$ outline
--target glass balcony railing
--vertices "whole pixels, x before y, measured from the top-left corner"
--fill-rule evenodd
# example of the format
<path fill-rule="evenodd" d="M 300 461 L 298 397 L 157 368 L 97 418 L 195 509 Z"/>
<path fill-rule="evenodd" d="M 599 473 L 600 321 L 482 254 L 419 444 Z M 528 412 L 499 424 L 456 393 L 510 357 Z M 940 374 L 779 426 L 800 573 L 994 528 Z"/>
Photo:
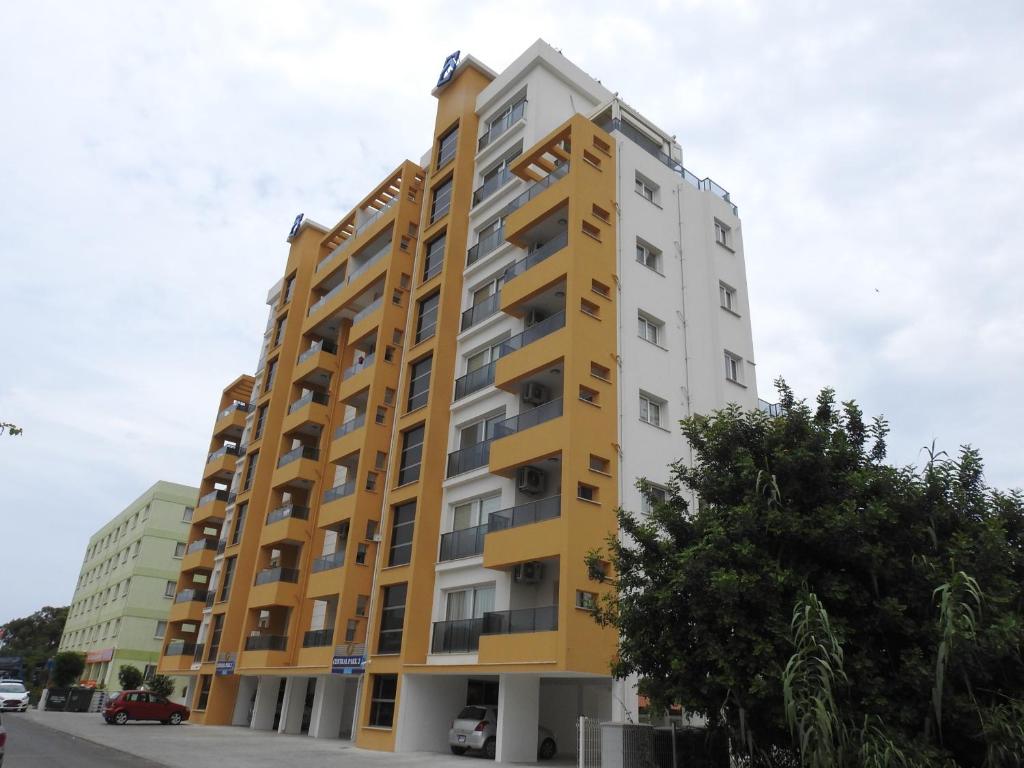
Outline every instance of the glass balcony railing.
<path fill-rule="evenodd" d="M 358 362 L 358 358 L 361 353 L 357 353 L 357 361 L 342 371 L 342 381 L 350 378 L 365 369 L 372 366 L 375 360 L 375 352 L 364 356 L 362 363 Z"/>
<path fill-rule="evenodd" d="M 569 172 L 570 163 L 564 163 L 555 168 L 548 176 L 532 185 L 525 191 L 512 200 L 500 211 L 499 215 L 504 218 L 520 208 L 528 202 L 536 197 L 562 178 Z"/>
<path fill-rule="evenodd" d="M 562 397 L 542 404 L 493 425 L 493 440 L 520 432 L 563 415 L 563 402 Z"/>
<path fill-rule="evenodd" d="M 303 647 L 325 647 L 333 644 L 334 633 L 333 629 L 322 629 L 320 630 L 312 630 L 304 632 L 303 641 Z"/>
<path fill-rule="evenodd" d="M 529 327 L 519 334 L 501 343 L 499 350 L 499 356 L 503 357 L 544 337 L 564 327 L 565 323 L 565 312 L 562 310 L 557 313 L 534 325 Z"/>
<path fill-rule="evenodd" d="M 278 582 L 297 583 L 299 576 L 299 570 L 292 568 L 275 567 L 262 570 L 257 573 L 255 579 L 254 584 L 259 585 Z"/>
<path fill-rule="evenodd" d="M 478 141 L 478 152 L 482 150 L 507 131 L 511 127 L 517 123 L 524 115 L 527 101 L 523 100 L 513 106 L 509 113 L 500 121 L 491 125 L 489 129 Z"/>
<path fill-rule="evenodd" d="M 780 403 L 771 403 L 759 398 L 757 406 L 758 410 L 766 414 L 771 417 L 780 417 L 785 415 L 785 410 Z"/>
<path fill-rule="evenodd" d="M 323 496 L 322 503 L 326 504 L 332 501 L 352 495 L 355 490 L 355 481 L 353 480 L 334 487 L 325 492 Z"/>
<path fill-rule="evenodd" d="M 494 315 L 499 311 L 501 299 L 500 292 L 496 292 L 463 312 L 461 318 L 461 331 L 464 331 L 481 322 L 485 319 Z"/>
<path fill-rule="evenodd" d="M 344 565 L 345 553 L 343 549 L 317 558 L 312 561 L 311 571 L 315 573 L 340 567 Z"/>
<path fill-rule="evenodd" d="M 194 655 L 196 647 L 195 643 L 188 642 L 181 640 L 175 640 L 168 643 L 164 653 L 165 656 L 189 656 Z"/>
<path fill-rule="evenodd" d="M 328 395 L 320 392 L 311 391 L 290 404 L 288 411 L 289 414 L 294 413 L 310 403 L 316 403 L 322 405 L 327 405 L 329 401 Z"/>
<path fill-rule="evenodd" d="M 482 554 L 485 536 L 488 531 L 488 525 L 484 524 L 473 527 L 459 530 L 443 534 L 440 539 L 440 545 L 439 562 L 443 562 Z"/>
<path fill-rule="evenodd" d="M 338 427 L 333 434 L 333 439 L 337 439 L 358 429 L 365 425 L 365 412 L 364 414 L 360 414 L 338 426 Z"/>
<path fill-rule="evenodd" d="M 230 502 L 232 495 L 228 490 L 221 489 L 212 491 L 202 496 L 198 501 L 197 506 L 201 507 L 216 501 Z"/>
<path fill-rule="evenodd" d="M 205 602 L 208 594 L 208 590 L 196 589 L 186 589 L 177 593 L 175 597 L 175 603 L 196 602 Z"/>
<path fill-rule="evenodd" d="M 312 345 L 298 356 L 297 361 L 298 366 L 314 355 L 321 351 L 327 354 L 337 355 L 337 345 L 327 340 L 320 340 Z"/>
<path fill-rule="evenodd" d="M 494 383 L 496 366 L 496 361 L 468 373 L 456 380 L 455 385 L 455 393 L 454 400 L 458 400 L 468 395 Z"/>
<path fill-rule="evenodd" d="M 233 456 L 240 456 L 240 447 L 236 445 L 225 445 L 220 448 L 212 452 L 208 455 L 207 464 L 219 458 L 230 455 Z"/>
<path fill-rule="evenodd" d="M 287 518 L 291 518 L 303 520 L 307 520 L 309 516 L 309 508 L 301 505 L 288 504 L 276 508 L 267 514 L 266 523 L 268 525 Z"/>
<path fill-rule="evenodd" d="M 479 647 L 479 640 L 483 625 L 483 618 L 452 620 L 433 623 L 431 653 L 465 653 L 476 652 Z"/>
<path fill-rule="evenodd" d="M 367 306 L 358 312 L 353 316 L 352 323 L 354 325 L 370 315 L 382 306 L 382 296 L 376 299 Z"/>
<path fill-rule="evenodd" d="M 532 632 L 553 631 L 558 629 L 558 605 L 510 610 L 484 613 L 481 634 L 486 635 L 523 633 Z"/>
<path fill-rule="evenodd" d="M 556 495 L 524 504 L 491 513 L 488 517 L 487 529 L 489 533 L 557 518 L 560 516 L 560 496 Z"/>
<path fill-rule="evenodd" d="M 325 294 L 310 306 L 307 312 L 307 317 L 310 317 L 317 313 L 325 304 L 342 290 L 346 286 L 346 282 L 342 282 L 332 288 Z"/>
<path fill-rule="evenodd" d="M 491 439 L 476 444 L 450 453 L 447 460 L 447 477 L 450 478 L 487 465 L 489 460 L 489 454 Z"/>
<path fill-rule="evenodd" d="M 283 467 L 290 463 L 303 458 L 314 460 L 319 460 L 319 450 L 310 446 L 303 445 L 289 451 L 281 456 L 278 461 L 277 466 L 279 468 Z"/>
<path fill-rule="evenodd" d="M 496 231 L 490 232 L 479 238 L 478 242 L 467 250 L 467 267 L 499 248 L 504 242 L 504 231 L 503 227 L 499 227 Z"/>
<path fill-rule="evenodd" d="M 390 254 L 390 242 L 375 254 L 371 256 L 363 263 L 353 267 L 345 281 L 344 285 L 350 285 L 361 275 L 373 266 Z"/>
<path fill-rule="evenodd" d="M 504 271 L 503 276 L 506 283 L 521 274 L 565 248 L 568 243 L 568 236 L 567 231 L 563 231 L 531 252 L 525 257 L 512 264 Z"/>
<path fill-rule="evenodd" d="M 511 172 L 507 166 L 503 166 L 498 173 L 488 179 L 479 187 L 473 192 L 472 205 L 475 206 L 482 202 L 492 195 L 515 177 Z"/>
<path fill-rule="evenodd" d="M 282 651 L 287 649 L 287 636 L 265 635 L 252 635 L 246 638 L 245 645 L 245 650 L 250 651 L 258 651 L 275 650 Z"/>
<path fill-rule="evenodd" d="M 337 246 L 325 257 L 316 265 L 315 272 L 319 272 L 326 268 L 337 260 L 354 243 L 354 238 L 350 235 Z"/>
<path fill-rule="evenodd" d="M 191 543 L 186 550 L 187 554 L 194 554 L 194 553 L 206 550 L 216 550 L 217 544 L 216 540 L 208 538 L 200 538 Z"/>
<path fill-rule="evenodd" d="M 228 416 L 237 411 L 249 412 L 252 408 L 251 404 L 236 402 L 221 411 L 218 415 L 217 419 L 219 420 Z"/>

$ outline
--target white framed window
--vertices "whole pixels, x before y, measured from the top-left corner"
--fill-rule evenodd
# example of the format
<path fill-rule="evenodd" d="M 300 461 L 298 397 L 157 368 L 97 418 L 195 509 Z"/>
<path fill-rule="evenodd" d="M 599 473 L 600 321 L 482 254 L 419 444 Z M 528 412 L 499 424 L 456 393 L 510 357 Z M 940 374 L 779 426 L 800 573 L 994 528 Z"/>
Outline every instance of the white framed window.
<path fill-rule="evenodd" d="M 640 338 L 658 346 L 662 346 L 664 324 L 652 317 L 642 312 L 638 313 L 638 334 Z"/>
<path fill-rule="evenodd" d="M 183 542 L 177 542 L 175 546 L 175 550 L 174 555 L 175 558 L 182 558 L 186 551 L 186 544 Z"/>
<path fill-rule="evenodd" d="M 501 509 L 501 496 L 498 494 L 469 500 L 458 504 L 453 507 L 453 521 L 452 530 L 456 531 L 474 527 L 487 523 L 490 514 Z"/>
<path fill-rule="evenodd" d="M 467 364 L 466 369 L 467 373 L 477 370 L 484 367 L 497 360 L 500 356 L 500 342 L 467 357 Z"/>
<path fill-rule="evenodd" d="M 184 507 L 182 521 L 188 523 L 192 521 L 194 511 L 194 507 L 190 506 Z"/>
<path fill-rule="evenodd" d="M 725 375 L 726 379 L 735 383 L 743 384 L 743 360 L 738 356 L 728 351 L 724 351 L 724 357 Z"/>
<path fill-rule="evenodd" d="M 637 238 L 636 247 L 636 261 L 646 267 L 656 272 L 661 273 L 661 252 L 649 244 Z"/>
<path fill-rule="evenodd" d="M 723 282 L 720 281 L 720 303 L 722 308 L 737 315 L 738 313 L 738 306 L 737 293 L 736 289 Z"/>
<path fill-rule="evenodd" d="M 172 597 L 175 595 L 176 587 L 176 582 L 172 581 L 167 581 L 165 585 L 165 597 Z"/>
<path fill-rule="evenodd" d="M 731 248 L 731 228 L 715 218 L 714 224 L 715 232 L 715 239 L 717 243 L 727 248 Z"/>
<path fill-rule="evenodd" d="M 449 621 L 477 618 L 482 618 L 484 613 L 494 610 L 495 587 L 493 584 L 446 592 L 445 619 Z"/>
<path fill-rule="evenodd" d="M 651 425 L 661 427 L 665 422 L 667 418 L 665 401 L 647 393 L 641 392 L 639 396 L 639 404 L 640 420 Z"/>
<path fill-rule="evenodd" d="M 161 620 L 156 621 L 156 626 L 154 634 L 154 638 L 163 639 L 165 635 L 167 625 L 167 621 Z"/>
<path fill-rule="evenodd" d="M 664 503 L 667 499 L 668 494 L 667 489 L 661 486 L 654 485 L 650 485 L 647 492 L 641 494 L 642 498 L 642 513 L 646 516 L 652 514 L 654 510 L 655 504 Z"/>
<path fill-rule="evenodd" d="M 635 192 L 651 202 L 657 204 L 658 192 L 659 187 L 653 182 L 648 179 L 637 172 L 635 175 Z"/>

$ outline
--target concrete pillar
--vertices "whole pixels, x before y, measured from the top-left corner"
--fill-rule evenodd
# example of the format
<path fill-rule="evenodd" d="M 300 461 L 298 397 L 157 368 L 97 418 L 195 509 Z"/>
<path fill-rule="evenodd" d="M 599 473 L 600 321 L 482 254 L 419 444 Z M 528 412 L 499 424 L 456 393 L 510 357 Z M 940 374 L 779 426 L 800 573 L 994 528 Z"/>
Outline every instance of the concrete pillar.
<path fill-rule="evenodd" d="M 502 674 L 499 678 L 499 696 L 496 753 L 496 762 L 513 763 L 535 762 L 537 758 L 540 691 L 540 679 L 538 675 L 518 674 Z"/>
<path fill-rule="evenodd" d="M 343 695 L 338 736 L 344 739 L 352 739 L 358 727 L 358 712 L 363 675 L 359 675 L 354 679 L 348 678 L 342 680 L 342 687 Z"/>
<path fill-rule="evenodd" d="M 250 726 L 250 717 L 254 708 L 254 695 L 256 694 L 259 678 L 255 676 L 241 676 L 239 682 L 231 724 L 235 726 Z"/>
<path fill-rule="evenodd" d="M 637 689 L 638 676 L 632 675 L 625 679 L 615 679 L 612 683 L 612 695 L 613 703 L 612 722 L 639 723 L 639 701 Z"/>
<path fill-rule="evenodd" d="M 338 738 L 341 724 L 342 709 L 345 687 L 342 680 L 328 676 L 319 676 L 317 680 L 309 732 L 310 736 L 316 738 Z"/>
<path fill-rule="evenodd" d="M 285 678 L 285 691 L 282 703 L 281 715 L 278 729 L 278 733 L 297 734 L 301 733 L 301 723 L 303 715 L 308 681 L 308 677 L 290 676 Z"/>
<path fill-rule="evenodd" d="M 259 676 L 257 691 L 250 728 L 257 730 L 272 730 L 276 711 L 278 693 L 282 678 L 277 676 Z"/>

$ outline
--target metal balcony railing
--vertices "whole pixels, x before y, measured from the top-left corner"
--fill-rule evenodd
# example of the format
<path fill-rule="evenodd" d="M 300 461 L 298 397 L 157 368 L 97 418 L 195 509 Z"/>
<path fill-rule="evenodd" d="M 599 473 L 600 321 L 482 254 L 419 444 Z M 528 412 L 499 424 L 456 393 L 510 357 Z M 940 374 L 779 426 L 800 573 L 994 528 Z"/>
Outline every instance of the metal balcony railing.
<path fill-rule="evenodd" d="M 489 453 L 491 440 L 488 439 L 479 443 L 450 453 L 447 460 L 447 477 L 449 478 L 487 465 L 489 460 Z"/>
<path fill-rule="evenodd" d="M 342 381 L 350 378 L 365 369 L 372 366 L 375 360 L 375 353 L 371 353 L 363 356 L 363 363 L 356 362 L 342 371 Z"/>
<path fill-rule="evenodd" d="M 472 201 L 474 207 L 489 197 L 515 177 L 511 172 L 507 166 L 503 166 L 499 172 L 487 180 L 473 192 Z"/>
<path fill-rule="evenodd" d="M 519 195 L 502 208 L 499 215 L 503 217 L 506 217 L 539 195 L 549 187 L 561 179 L 569 172 L 570 163 L 564 163 L 555 168 L 548 176 L 532 185 L 525 191 Z"/>
<path fill-rule="evenodd" d="M 267 514 L 266 523 L 268 525 L 287 518 L 291 518 L 303 520 L 307 520 L 309 515 L 309 508 L 301 505 L 288 504 L 279 507 L 272 510 Z"/>
<path fill-rule="evenodd" d="M 493 431 L 493 440 L 520 432 L 563 415 L 563 401 L 561 397 L 533 408 L 494 424 Z"/>
<path fill-rule="evenodd" d="M 482 554 L 485 536 L 488 531 L 488 524 L 484 524 L 443 534 L 440 539 L 439 562 L 443 562 Z"/>
<path fill-rule="evenodd" d="M 565 323 L 565 310 L 561 311 L 526 329 L 522 332 L 501 343 L 499 350 L 499 357 L 507 355 L 564 327 Z"/>
<path fill-rule="evenodd" d="M 556 518 L 560 517 L 560 495 L 556 495 L 517 506 L 493 512 L 488 517 L 488 533 L 521 526 Z"/>
<path fill-rule="evenodd" d="M 192 588 L 179 591 L 175 596 L 175 603 L 196 602 L 205 602 L 208 592 L 207 590 L 197 589 L 190 589 Z"/>
<path fill-rule="evenodd" d="M 245 650 L 249 651 L 268 650 L 277 650 L 282 651 L 287 649 L 287 636 L 265 635 L 253 635 L 246 638 L 245 645 Z"/>
<path fill-rule="evenodd" d="M 332 645 L 334 633 L 333 629 L 322 629 L 320 630 L 312 630 L 304 632 L 303 641 L 303 647 L 324 647 Z"/>
<path fill-rule="evenodd" d="M 220 448 L 208 454 L 207 463 L 211 462 L 218 458 L 229 455 L 236 456 L 240 456 L 240 446 L 236 445 L 225 445 Z"/>
<path fill-rule="evenodd" d="M 232 414 L 232 412 L 237 411 L 249 412 L 252 408 L 251 404 L 236 402 L 222 410 L 217 417 L 217 421 Z"/>
<path fill-rule="evenodd" d="M 558 630 L 558 605 L 511 610 L 490 612 L 484 614 L 481 634 L 486 635 L 551 631 Z"/>
<path fill-rule="evenodd" d="M 254 582 L 255 586 L 270 583 L 279 582 L 298 583 L 299 571 L 293 568 L 274 567 L 262 570 L 257 573 Z"/>
<path fill-rule="evenodd" d="M 562 231 L 542 245 L 531 252 L 525 257 L 515 262 L 506 269 L 503 274 L 506 283 L 515 277 L 523 273 L 566 247 L 568 243 L 568 231 Z"/>
<path fill-rule="evenodd" d="M 336 355 L 337 351 L 337 345 L 327 340 L 321 340 L 316 342 L 298 356 L 297 361 L 297 365 L 302 363 L 314 355 L 321 351 L 327 354 Z"/>
<path fill-rule="evenodd" d="M 337 439 L 365 425 L 365 413 L 356 416 L 338 426 L 333 435 L 333 439 Z"/>
<path fill-rule="evenodd" d="M 468 249 L 467 254 L 467 267 L 473 264 L 490 253 L 494 251 L 504 243 L 504 228 L 501 226 L 498 230 L 489 233 L 480 238 L 477 243 Z"/>
<path fill-rule="evenodd" d="M 355 481 L 352 480 L 330 489 L 324 493 L 322 503 L 326 504 L 332 501 L 352 495 L 355 490 Z"/>
<path fill-rule="evenodd" d="M 204 537 L 196 540 L 190 543 L 186 551 L 187 554 L 194 554 L 194 553 L 206 550 L 215 550 L 217 546 L 217 541 L 213 539 Z"/>
<path fill-rule="evenodd" d="M 315 460 L 319 460 L 319 450 L 310 446 L 302 445 L 282 455 L 278 460 L 277 467 L 280 468 L 288 464 L 301 458 Z"/>
<path fill-rule="evenodd" d="M 311 571 L 315 573 L 340 567 L 344 565 L 345 553 L 343 549 L 317 558 L 312 561 Z"/>
<path fill-rule="evenodd" d="M 291 414 L 299 410 L 310 403 L 314 403 L 326 405 L 330 402 L 327 394 L 319 392 L 312 391 L 292 402 L 289 406 L 288 413 Z"/>
<path fill-rule="evenodd" d="M 483 618 L 452 620 L 433 623 L 431 653 L 463 653 L 476 652 L 479 647 L 479 640 L 483 624 Z"/>
<path fill-rule="evenodd" d="M 230 502 L 232 494 L 227 490 L 223 489 L 219 489 L 210 492 L 202 496 L 198 501 L 197 506 L 200 507 L 215 501 L 219 501 Z"/>
<path fill-rule="evenodd" d="M 468 373 L 456 380 L 455 385 L 455 393 L 454 400 L 458 400 L 468 395 L 494 383 L 496 364 L 496 360 L 482 367 Z"/>
<path fill-rule="evenodd" d="M 196 647 L 195 643 L 178 640 L 173 640 L 168 643 L 164 653 L 165 656 L 183 656 L 194 655 Z"/>
<path fill-rule="evenodd" d="M 465 331 L 485 319 L 492 316 L 498 312 L 500 307 L 500 292 L 496 292 L 482 301 L 472 306 L 463 312 L 461 318 L 461 331 Z"/>
<path fill-rule="evenodd" d="M 487 146 L 498 138 L 523 117 L 527 103 L 525 99 L 513 106 L 509 114 L 504 117 L 501 121 L 492 125 L 489 129 L 478 141 L 478 152 L 482 150 Z"/>

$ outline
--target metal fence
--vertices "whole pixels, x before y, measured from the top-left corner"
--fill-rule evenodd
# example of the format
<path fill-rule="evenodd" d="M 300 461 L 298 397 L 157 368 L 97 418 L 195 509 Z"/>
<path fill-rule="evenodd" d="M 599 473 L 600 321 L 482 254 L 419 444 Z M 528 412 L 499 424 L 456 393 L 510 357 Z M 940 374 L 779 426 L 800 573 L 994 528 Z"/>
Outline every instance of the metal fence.
<path fill-rule="evenodd" d="M 727 768 L 729 764 L 728 747 L 723 741 L 708 737 L 708 732 L 702 728 L 678 727 L 673 723 L 666 727 L 625 723 L 600 723 L 594 718 L 580 717 L 577 726 L 577 765 L 581 768 Z"/>

